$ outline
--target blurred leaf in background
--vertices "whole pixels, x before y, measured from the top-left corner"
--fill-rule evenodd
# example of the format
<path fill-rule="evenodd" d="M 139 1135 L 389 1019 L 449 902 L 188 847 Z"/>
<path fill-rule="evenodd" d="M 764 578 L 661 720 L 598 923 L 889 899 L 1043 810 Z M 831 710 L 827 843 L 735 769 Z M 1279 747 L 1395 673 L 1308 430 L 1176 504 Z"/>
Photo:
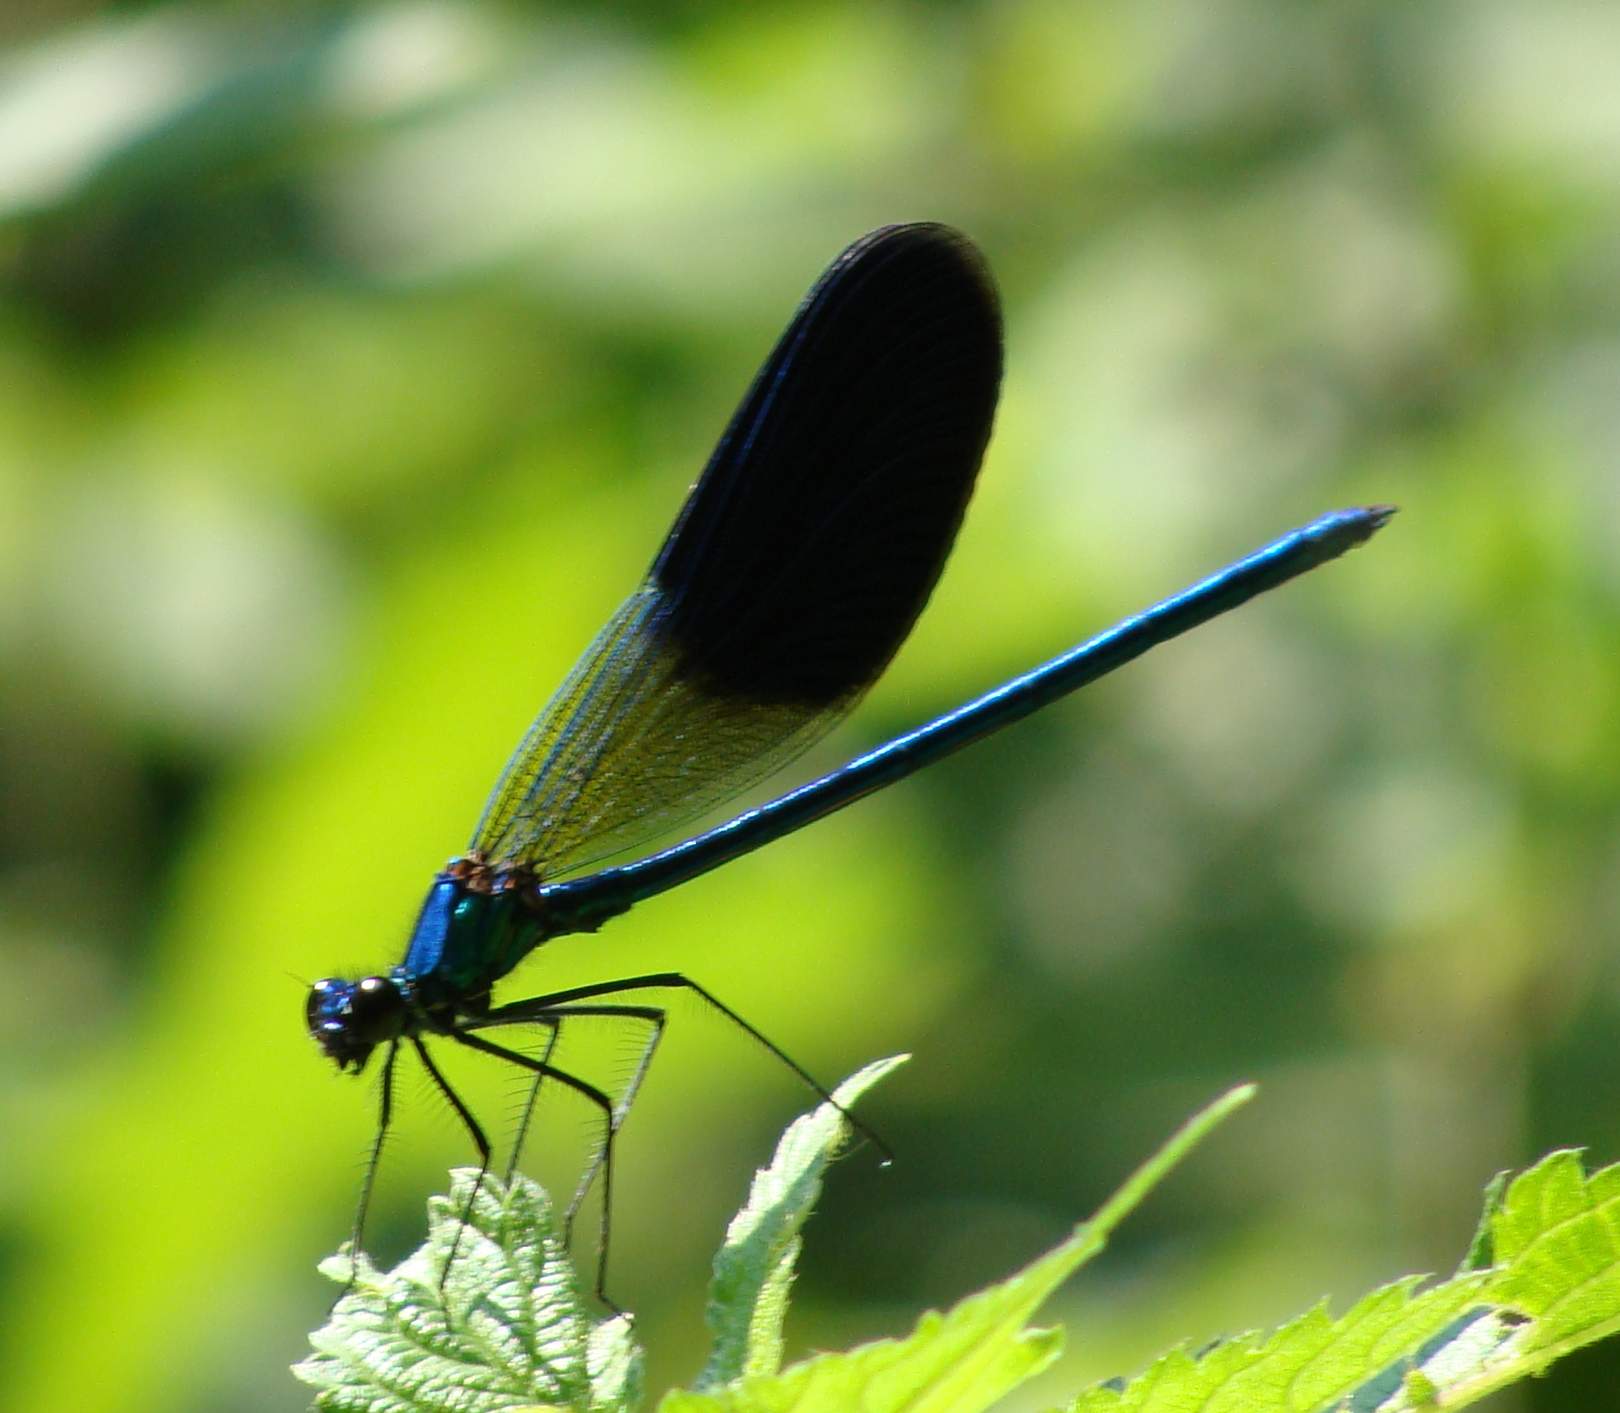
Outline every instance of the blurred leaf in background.
<path fill-rule="evenodd" d="M 1580 0 L 1298 5 L 1272 0 L 653 6 L 24 4 L 0 16 L 0 1108 L 6 1394 L 18 1408 L 296 1409 L 303 1396 L 286 1372 L 327 1300 L 312 1263 L 347 1230 L 376 1092 L 332 1079 L 299 1024 L 304 979 L 393 963 L 432 871 L 460 846 L 521 729 L 638 574 L 761 357 L 822 264 L 856 234 L 894 219 L 947 220 L 984 246 L 1007 297 L 1008 383 L 980 491 L 938 594 L 886 681 L 810 770 L 928 717 L 1330 505 L 1390 499 L 1405 511 L 1378 545 L 907 785 L 533 960 L 515 983 L 539 987 L 675 967 L 707 983 L 823 1076 L 902 1048 L 918 1057 L 870 1114 L 902 1159 L 889 1173 L 857 1156 L 834 1171 L 788 1339 L 796 1350 L 895 1330 L 1053 1243 L 1132 1155 L 1213 1087 L 1260 1077 L 1268 1096 L 1239 1136 L 1222 1136 L 1059 1311 L 1103 1333 L 1031 1389 L 1030 1407 L 1151 1355 L 1443 1262 L 1466 1240 L 1480 1182 L 1560 1142 L 1616 1156 L 1620 769 L 1620 181 L 1615 9 Z M 615 1244 L 619 1299 L 639 1313 L 653 1391 L 692 1375 L 702 1354 L 702 1265 L 767 1138 L 804 1097 L 711 1017 L 683 1006 L 624 1140 Z M 455 1122 L 410 1087 L 378 1188 L 378 1259 L 415 1243 L 420 1197 L 468 1154 Z M 557 1099 L 530 1145 L 537 1175 L 565 1189 L 588 1136 L 588 1116 Z M 1531 1389 L 1526 1407 L 1585 1408 L 1618 1374 L 1601 1350 Z M 511 1102 L 501 1079 L 472 1064 L 454 1076 L 484 1108 Z M 580 1063 L 625 1064 L 598 1036 Z"/>

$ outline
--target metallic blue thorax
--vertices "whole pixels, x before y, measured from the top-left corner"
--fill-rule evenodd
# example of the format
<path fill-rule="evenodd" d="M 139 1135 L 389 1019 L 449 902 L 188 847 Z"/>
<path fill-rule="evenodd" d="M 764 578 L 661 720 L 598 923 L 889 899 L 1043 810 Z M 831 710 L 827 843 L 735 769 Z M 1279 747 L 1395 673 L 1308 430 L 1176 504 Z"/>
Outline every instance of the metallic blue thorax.
<path fill-rule="evenodd" d="M 510 970 L 546 936 L 535 913 L 518 887 L 490 887 L 487 876 L 469 878 L 453 867 L 437 876 L 420 911 L 400 972 L 429 999 L 461 1000 L 483 997 L 493 982 Z"/>

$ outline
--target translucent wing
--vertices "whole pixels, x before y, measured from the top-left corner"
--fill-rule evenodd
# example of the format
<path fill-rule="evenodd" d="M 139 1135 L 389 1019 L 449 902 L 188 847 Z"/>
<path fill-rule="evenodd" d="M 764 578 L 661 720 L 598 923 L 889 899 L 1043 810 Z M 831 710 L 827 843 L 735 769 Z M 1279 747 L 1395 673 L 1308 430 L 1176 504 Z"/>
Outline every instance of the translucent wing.
<path fill-rule="evenodd" d="M 940 225 L 882 228 L 850 246 L 823 275 L 768 358 L 686 501 L 645 582 L 617 612 L 528 733 L 491 797 L 471 845 L 497 863 L 522 860 L 549 879 L 646 840 L 754 785 L 831 729 L 881 673 L 921 612 L 955 539 L 989 434 L 1002 369 L 999 311 L 988 271 L 966 238 Z"/>

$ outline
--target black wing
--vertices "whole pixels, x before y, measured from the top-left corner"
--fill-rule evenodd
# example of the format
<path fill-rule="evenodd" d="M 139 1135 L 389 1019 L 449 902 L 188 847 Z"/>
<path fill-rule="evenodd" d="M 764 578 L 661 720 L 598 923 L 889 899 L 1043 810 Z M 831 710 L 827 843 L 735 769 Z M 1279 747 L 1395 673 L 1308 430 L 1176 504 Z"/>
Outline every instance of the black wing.
<path fill-rule="evenodd" d="M 1001 375 L 1001 327 L 994 285 L 981 257 L 965 237 L 941 225 L 884 227 L 851 245 L 819 279 L 764 365 L 691 493 L 642 586 L 615 615 L 531 729 L 494 791 L 471 845 L 496 862 L 524 861 L 549 878 L 641 842 L 755 784 L 832 728 L 880 674 L 910 630 L 937 580 L 964 513 L 990 431 Z"/>

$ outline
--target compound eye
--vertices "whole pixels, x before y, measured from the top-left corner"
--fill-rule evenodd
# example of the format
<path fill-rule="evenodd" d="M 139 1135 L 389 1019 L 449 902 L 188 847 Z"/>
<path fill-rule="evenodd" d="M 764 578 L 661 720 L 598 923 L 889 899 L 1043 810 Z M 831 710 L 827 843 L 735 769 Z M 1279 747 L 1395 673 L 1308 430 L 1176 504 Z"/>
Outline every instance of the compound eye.
<path fill-rule="evenodd" d="M 336 978 L 325 978 L 312 985 L 306 999 L 306 1026 L 312 1033 L 331 1015 L 333 999 L 343 991 L 344 983 Z"/>
<path fill-rule="evenodd" d="M 405 1007 L 404 997 L 395 983 L 384 977 L 372 976 L 362 980 L 356 985 L 350 1005 L 353 1030 L 358 1038 L 368 1041 L 390 1039 L 398 1034 Z"/>

